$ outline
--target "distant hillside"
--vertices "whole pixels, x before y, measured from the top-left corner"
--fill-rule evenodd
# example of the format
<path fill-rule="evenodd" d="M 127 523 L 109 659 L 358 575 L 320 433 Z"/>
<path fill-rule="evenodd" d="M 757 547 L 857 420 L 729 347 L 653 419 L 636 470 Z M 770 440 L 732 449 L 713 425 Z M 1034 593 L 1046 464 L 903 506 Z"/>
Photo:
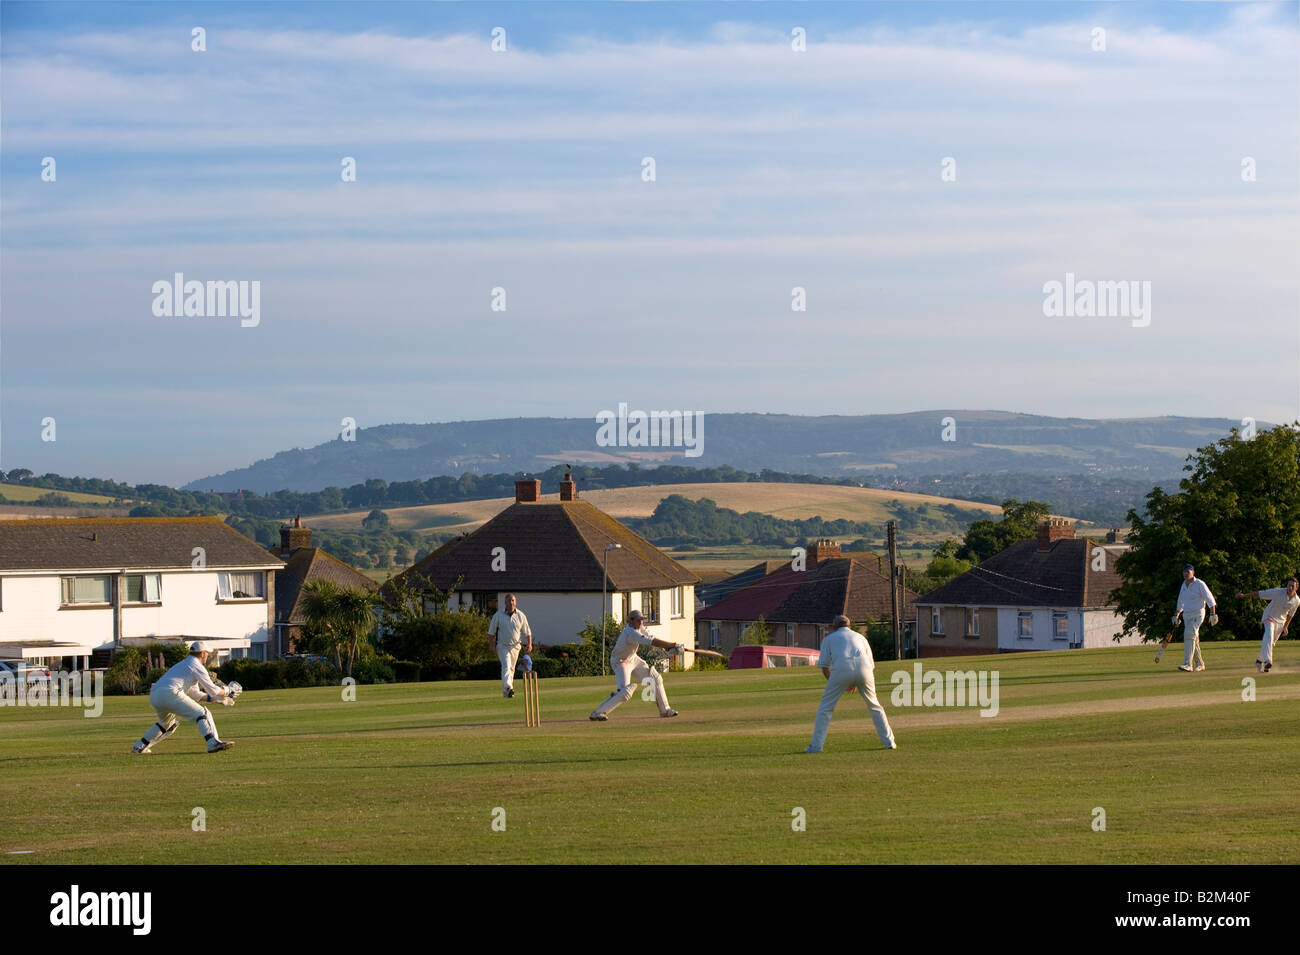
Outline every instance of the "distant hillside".
<path fill-rule="evenodd" d="M 1082 419 L 1049 417 L 994 411 L 934 411 L 905 414 L 819 417 L 770 414 L 706 414 L 700 456 L 687 458 L 683 448 L 598 447 L 596 419 L 521 418 L 427 424 L 389 424 L 358 430 L 351 442 L 338 439 L 311 448 L 285 451 L 251 466 L 192 481 L 185 489 L 227 491 L 246 489 L 263 494 L 282 489 L 313 491 L 332 486 L 345 487 L 376 478 L 391 482 L 449 475 L 543 471 L 560 463 L 671 463 L 702 467 L 730 466 L 752 471 L 766 468 L 831 476 L 855 476 L 867 483 L 885 483 L 898 476 L 965 474 L 1013 471 L 1036 474 L 1092 474 L 1157 481 L 1180 475 L 1187 454 L 1224 436 L 1240 422 L 1223 418 Z M 954 419 L 953 440 L 944 440 L 944 418 Z"/>

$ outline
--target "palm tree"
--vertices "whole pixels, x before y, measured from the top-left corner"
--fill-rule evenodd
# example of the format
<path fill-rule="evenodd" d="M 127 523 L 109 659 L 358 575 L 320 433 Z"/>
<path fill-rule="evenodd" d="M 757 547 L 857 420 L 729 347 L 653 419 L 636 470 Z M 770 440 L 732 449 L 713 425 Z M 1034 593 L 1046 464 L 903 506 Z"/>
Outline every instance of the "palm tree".
<path fill-rule="evenodd" d="M 351 676 L 360 642 L 374 630 L 376 621 L 373 604 L 375 596 L 363 589 L 341 587 L 332 581 L 318 580 L 308 583 L 303 589 L 303 613 L 309 628 L 324 637 L 333 648 L 336 665 L 347 676 Z M 343 664 L 343 655 L 346 650 L 346 670 Z"/>

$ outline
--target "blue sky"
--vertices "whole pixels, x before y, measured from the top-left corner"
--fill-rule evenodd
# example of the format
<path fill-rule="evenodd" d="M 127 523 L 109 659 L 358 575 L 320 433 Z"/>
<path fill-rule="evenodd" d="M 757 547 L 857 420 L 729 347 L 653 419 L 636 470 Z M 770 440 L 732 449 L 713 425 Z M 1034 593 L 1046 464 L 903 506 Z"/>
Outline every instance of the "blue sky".
<path fill-rule="evenodd" d="M 587 417 L 609 407 L 850 414 L 967 407 L 1093 417 L 1177 414 L 1292 420 L 1300 402 L 1300 208 L 1297 204 L 1297 4 L 860 4 L 2 4 L 0 467 L 177 483 L 336 436 L 343 416 L 364 425 L 538 415 Z M 262 322 L 154 316 L 152 284 L 179 271 L 194 280 L 260 280 Z M 1069 271 L 1084 279 L 1151 281 L 1152 319 L 1044 317 L 1042 286 Z M 342 157 L 356 157 L 357 182 L 339 181 Z M 790 311 L 792 287 L 807 289 L 807 312 Z M 508 311 L 490 310 L 492 288 L 506 288 Z M 507 52 L 489 49 L 495 26 L 506 28 Z M 192 27 L 206 29 L 207 51 L 191 50 Z M 41 441 L 43 418 L 57 420 L 57 441 Z M 57 160 L 57 181 L 40 179 L 45 156 Z M 791 50 L 792 28 L 806 30 L 807 51 Z M 943 158 L 956 159 L 956 181 L 940 180 Z M 656 159 L 656 181 L 641 181 L 645 156 Z M 1242 182 L 1242 158 L 1255 160 L 1257 180 Z"/>

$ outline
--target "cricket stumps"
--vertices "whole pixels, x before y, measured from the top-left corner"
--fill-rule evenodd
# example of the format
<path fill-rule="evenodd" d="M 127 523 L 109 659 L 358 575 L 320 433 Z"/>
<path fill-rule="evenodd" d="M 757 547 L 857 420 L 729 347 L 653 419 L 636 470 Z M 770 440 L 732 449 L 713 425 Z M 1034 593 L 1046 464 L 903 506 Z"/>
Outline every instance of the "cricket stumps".
<path fill-rule="evenodd" d="M 538 676 L 535 671 L 526 671 L 521 674 L 524 699 L 526 727 L 540 727 L 540 702 Z"/>

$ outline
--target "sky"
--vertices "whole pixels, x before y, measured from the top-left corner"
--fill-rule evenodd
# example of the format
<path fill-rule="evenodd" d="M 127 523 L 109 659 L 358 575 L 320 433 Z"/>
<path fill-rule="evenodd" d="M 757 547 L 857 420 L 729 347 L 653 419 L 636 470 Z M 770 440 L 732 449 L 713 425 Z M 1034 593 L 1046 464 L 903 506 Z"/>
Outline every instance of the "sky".
<path fill-rule="evenodd" d="M 852 415 L 960 407 L 1099 418 L 1181 415 L 1290 421 L 1300 415 L 1300 52 L 1297 3 L 641 3 L 1 4 L 0 23 L 0 468 L 177 484 L 337 437 L 345 417 L 367 425 L 538 416 L 593 417 L 611 407 Z M 159 313 L 155 283 L 185 280 L 260 283 L 257 319 Z M 1045 287 L 1072 282 L 1132 282 L 1150 308 L 1115 314 L 1047 314 Z"/>

